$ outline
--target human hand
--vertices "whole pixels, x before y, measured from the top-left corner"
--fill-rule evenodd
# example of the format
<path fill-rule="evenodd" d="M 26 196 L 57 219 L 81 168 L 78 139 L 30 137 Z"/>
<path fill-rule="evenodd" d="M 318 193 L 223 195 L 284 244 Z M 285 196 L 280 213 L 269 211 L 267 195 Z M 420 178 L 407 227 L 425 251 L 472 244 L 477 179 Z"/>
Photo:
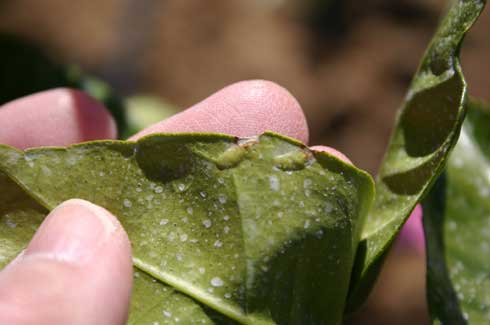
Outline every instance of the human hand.
<path fill-rule="evenodd" d="M 0 324 L 123 324 L 127 318 L 132 280 L 131 250 L 127 235 L 115 217 L 104 209 L 82 200 L 75 199 L 64 202 L 49 214 L 25 250 L 0 273 Z M 270 130 L 296 138 L 307 144 L 308 138 L 308 128 L 302 111 L 296 100 L 284 89 L 270 82 L 258 81 L 248 81 L 231 85 L 185 111 L 150 127 L 130 139 L 135 140 L 147 134 L 158 132 L 217 132 L 243 136 L 255 135 Z M 0 142 L 21 148 L 51 145 L 66 145 L 89 140 L 115 138 L 116 134 L 114 122 L 108 113 L 101 105 L 78 91 L 58 89 L 29 96 L 10 103 L 0 109 Z M 330 152 L 347 161 L 343 155 L 331 148 L 316 146 L 314 150 Z"/>

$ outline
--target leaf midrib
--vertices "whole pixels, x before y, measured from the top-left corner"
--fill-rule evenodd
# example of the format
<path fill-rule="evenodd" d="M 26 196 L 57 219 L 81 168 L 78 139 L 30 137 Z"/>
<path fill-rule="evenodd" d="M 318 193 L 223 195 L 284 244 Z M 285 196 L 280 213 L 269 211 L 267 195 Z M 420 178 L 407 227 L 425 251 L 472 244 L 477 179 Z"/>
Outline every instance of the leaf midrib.
<path fill-rule="evenodd" d="M 221 303 L 214 297 L 210 294 L 186 281 L 182 280 L 177 277 L 162 271 L 144 262 L 136 256 L 132 257 L 133 264 L 136 268 L 158 280 L 172 287 L 176 290 L 204 304 L 222 314 L 243 324 L 264 324 L 263 320 L 257 318 L 249 315 L 245 315 L 238 308 L 231 305 Z M 8 169 L 3 171 L 6 175 L 22 188 L 25 193 L 45 209 L 47 214 L 55 208 L 55 206 L 46 201 L 40 196 L 36 195 L 34 191 L 30 191 L 19 179 L 10 173 Z M 136 145 L 130 158 L 136 163 Z M 129 172 L 129 168 L 124 171 L 123 183 L 127 183 L 125 181 Z M 24 155 L 23 151 L 12 148 Z M 234 189 L 236 192 L 236 186 L 234 183 Z"/>

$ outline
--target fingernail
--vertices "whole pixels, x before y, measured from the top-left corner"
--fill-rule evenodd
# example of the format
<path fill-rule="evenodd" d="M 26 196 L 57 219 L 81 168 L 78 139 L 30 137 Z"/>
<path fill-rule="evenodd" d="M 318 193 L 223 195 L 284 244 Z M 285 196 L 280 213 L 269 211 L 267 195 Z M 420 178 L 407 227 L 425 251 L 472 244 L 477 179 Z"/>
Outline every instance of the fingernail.
<path fill-rule="evenodd" d="M 71 262 L 82 263 L 86 262 L 104 243 L 117 228 L 112 216 L 106 210 L 87 201 L 77 199 L 73 199 L 63 203 L 53 210 L 46 218 L 34 236 L 27 248 L 24 257 L 41 256 L 49 258 Z"/>

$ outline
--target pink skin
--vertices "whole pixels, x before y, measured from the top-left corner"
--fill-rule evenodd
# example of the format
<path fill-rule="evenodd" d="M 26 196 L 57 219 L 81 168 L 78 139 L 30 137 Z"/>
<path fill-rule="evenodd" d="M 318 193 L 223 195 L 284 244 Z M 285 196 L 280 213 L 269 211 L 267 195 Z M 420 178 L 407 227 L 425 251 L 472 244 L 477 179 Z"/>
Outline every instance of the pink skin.
<path fill-rule="evenodd" d="M 127 316 L 132 282 L 131 248 L 127 235 L 115 217 L 105 210 L 86 201 L 75 199 L 64 203 L 50 213 L 36 233 L 25 251 L 0 272 L 0 324 L 75 324 L 124 324 Z M 219 132 L 242 136 L 256 135 L 269 130 L 289 135 L 306 143 L 308 139 L 308 128 L 301 108 L 292 95 L 283 88 L 271 82 L 263 81 L 244 81 L 227 87 L 185 111 L 154 125 L 134 136 L 132 140 L 153 132 Z M 83 93 L 67 89 L 55 89 L 16 100 L 0 108 L 0 142 L 21 148 L 54 145 L 65 145 L 90 140 L 115 138 L 116 134 L 114 122 L 104 107 Z M 344 155 L 329 147 L 315 146 L 312 150 L 329 152 L 350 163 Z"/>
<path fill-rule="evenodd" d="M 420 254 L 424 254 L 425 250 L 425 236 L 423 231 L 422 220 L 423 213 L 421 204 L 416 206 L 416 207 L 402 229 L 399 236 L 397 240 L 401 247 L 418 252 Z"/>
<path fill-rule="evenodd" d="M 98 102 L 79 91 L 67 89 L 56 89 L 39 93 L 13 101 L 4 105 L 0 111 L 0 143 L 6 144 L 23 149 L 27 147 L 32 147 L 49 145 L 54 146 L 63 146 L 78 142 L 99 139 L 111 139 L 116 137 L 116 126 L 108 111 Z"/>
<path fill-rule="evenodd" d="M 235 135 L 241 137 L 257 135 L 265 131 L 270 130 L 298 139 L 304 143 L 308 143 L 308 129 L 305 117 L 299 104 L 293 96 L 285 89 L 272 82 L 258 80 L 238 82 L 219 91 L 190 108 L 163 121 L 152 125 L 131 138 L 133 140 L 148 134 L 158 132 L 217 132 Z"/>

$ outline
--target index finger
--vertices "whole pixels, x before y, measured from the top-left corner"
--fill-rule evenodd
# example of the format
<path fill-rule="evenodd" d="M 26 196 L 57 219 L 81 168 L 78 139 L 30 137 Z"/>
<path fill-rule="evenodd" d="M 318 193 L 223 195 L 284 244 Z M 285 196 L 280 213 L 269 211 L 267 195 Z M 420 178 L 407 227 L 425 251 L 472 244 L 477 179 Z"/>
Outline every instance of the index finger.
<path fill-rule="evenodd" d="M 257 135 L 269 130 L 295 138 L 305 143 L 308 143 L 308 128 L 304 114 L 297 100 L 284 88 L 272 82 L 260 80 L 254 80 L 235 83 L 219 91 L 188 109 L 167 119 L 149 127 L 130 138 L 130 140 L 136 140 L 151 133 L 198 132 L 213 132 L 229 134 L 241 137 Z"/>
<path fill-rule="evenodd" d="M 104 106 L 84 93 L 73 89 L 59 88 L 38 93 L 15 100 L 0 107 L 0 143 L 10 145 L 22 149 L 39 146 L 64 146 L 79 142 L 100 139 L 112 139 L 116 137 L 117 133 L 115 122 Z"/>

